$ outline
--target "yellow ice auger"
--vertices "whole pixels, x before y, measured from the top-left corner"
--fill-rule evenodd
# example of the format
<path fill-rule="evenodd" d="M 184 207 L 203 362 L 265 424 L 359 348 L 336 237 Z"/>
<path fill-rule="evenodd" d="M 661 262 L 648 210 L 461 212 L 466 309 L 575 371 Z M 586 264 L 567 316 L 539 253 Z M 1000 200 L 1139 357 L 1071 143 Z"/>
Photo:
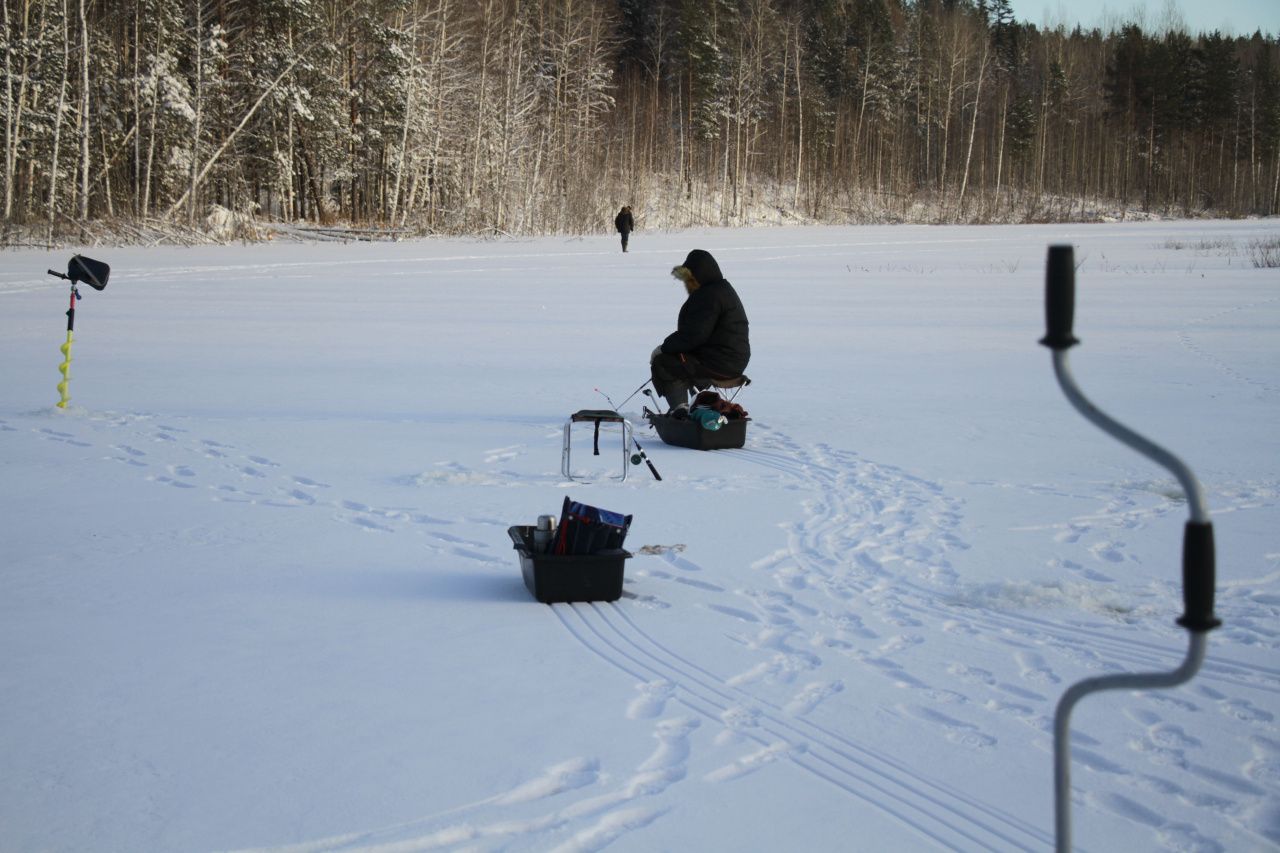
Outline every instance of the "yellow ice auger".
<path fill-rule="evenodd" d="M 70 399 L 68 391 L 69 383 L 76 303 L 81 297 L 77 285 L 82 281 L 99 291 L 105 289 L 111 268 L 105 263 L 75 254 L 69 262 L 66 274 L 49 269 L 48 274 L 71 282 L 66 336 L 66 340 L 60 348 L 64 358 L 59 367 L 62 378 L 57 386 L 60 396 L 57 408 L 65 409 Z"/>

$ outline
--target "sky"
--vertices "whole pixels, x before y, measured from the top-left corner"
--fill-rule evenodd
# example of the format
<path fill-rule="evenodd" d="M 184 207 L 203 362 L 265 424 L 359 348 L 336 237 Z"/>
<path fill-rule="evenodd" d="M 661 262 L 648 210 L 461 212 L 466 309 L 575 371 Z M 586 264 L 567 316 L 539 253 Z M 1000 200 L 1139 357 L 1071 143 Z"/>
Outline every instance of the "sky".
<path fill-rule="evenodd" d="M 1280 0 L 1163 0 L 1074 0 L 1069 3 L 1062 0 L 1012 0 L 1012 7 L 1020 20 L 1041 26 L 1047 23 L 1052 27 L 1063 21 L 1070 27 L 1078 23 L 1086 27 L 1105 26 L 1115 18 L 1127 22 L 1142 17 L 1150 27 L 1158 29 L 1170 4 L 1175 8 L 1191 32 L 1211 32 L 1215 29 L 1239 35 L 1250 35 L 1257 29 L 1273 35 L 1280 34 Z"/>

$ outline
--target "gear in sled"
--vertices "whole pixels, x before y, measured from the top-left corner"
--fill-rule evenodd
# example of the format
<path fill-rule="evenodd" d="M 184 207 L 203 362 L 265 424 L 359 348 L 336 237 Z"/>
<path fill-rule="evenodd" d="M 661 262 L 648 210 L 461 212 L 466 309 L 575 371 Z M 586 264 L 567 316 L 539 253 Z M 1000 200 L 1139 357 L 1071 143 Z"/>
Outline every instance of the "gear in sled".
<path fill-rule="evenodd" d="M 713 387 L 698 391 L 690 406 L 681 405 L 664 414 L 644 408 L 644 417 L 657 432 L 660 439 L 668 445 L 704 450 L 740 448 L 744 447 L 749 413 L 731 398 L 726 399 Z M 738 390 L 751 382 L 747 377 L 742 376 Z"/>

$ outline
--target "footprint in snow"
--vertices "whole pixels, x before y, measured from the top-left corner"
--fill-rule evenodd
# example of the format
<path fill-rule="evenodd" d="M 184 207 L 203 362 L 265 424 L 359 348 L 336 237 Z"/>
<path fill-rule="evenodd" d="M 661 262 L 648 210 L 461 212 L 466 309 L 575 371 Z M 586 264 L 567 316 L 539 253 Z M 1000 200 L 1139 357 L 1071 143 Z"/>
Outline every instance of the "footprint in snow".
<path fill-rule="evenodd" d="M 291 477 L 295 483 L 302 486 L 313 488 L 331 488 L 328 484 L 322 483 L 307 477 L 297 476 Z"/>
<path fill-rule="evenodd" d="M 1082 740 L 1077 734 L 1073 734 L 1072 762 L 1097 772 L 1127 777 L 1131 775 L 1129 770 L 1107 757 L 1097 752 L 1081 748 L 1077 745 Z"/>
<path fill-rule="evenodd" d="M 1076 524 L 1070 524 L 1065 529 L 1054 535 L 1053 540 L 1058 543 L 1065 544 L 1073 544 L 1079 541 L 1081 537 L 1089 528 Z"/>
<path fill-rule="evenodd" d="M 1271 723 L 1274 719 L 1274 715 L 1270 712 L 1255 706 L 1247 700 L 1241 699 L 1234 699 L 1218 703 L 1220 710 L 1230 718 L 1247 723 Z"/>
<path fill-rule="evenodd" d="M 810 712 L 825 700 L 843 691 L 845 687 L 840 680 L 821 682 L 812 682 L 806 686 L 783 707 L 785 711 L 796 716 L 800 716 Z"/>
<path fill-rule="evenodd" d="M 721 743 L 727 739 L 722 735 L 728 735 L 729 739 L 743 732 L 758 728 L 761 715 L 759 709 L 742 705 L 733 705 L 721 712 L 720 719 L 726 730 L 716 740 Z"/>
<path fill-rule="evenodd" d="M 217 493 L 213 499 L 218 502 L 241 503 L 254 503 L 259 495 L 255 493 L 246 493 L 233 486 L 224 484 L 217 487 Z"/>
<path fill-rule="evenodd" d="M 1063 560 L 1053 559 L 1047 564 L 1054 568 L 1060 568 L 1078 575 L 1084 579 L 1089 581 L 1103 583 L 1113 583 L 1114 579 L 1106 574 L 1084 566 L 1071 560 Z"/>
<path fill-rule="evenodd" d="M 882 657 L 874 657 L 860 653 L 850 655 L 854 659 L 871 667 L 892 681 L 894 685 L 898 687 L 925 690 L 929 689 L 929 685 L 911 674 L 899 663 L 890 659 Z"/>
<path fill-rule="evenodd" d="M 800 592 L 809 587 L 807 573 L 798 566 L 788 566 L 774 573 L 774 578 L 780 587 L 795 592 Z"/>
<path fill-rule="evenodd" d="M 1041 702 L 1046 701 L 1046 696 L 1018 685 L 1006 682 L 996 684 L 996 688 L 1002 692 L 1019 699 L 1030 701 Z"/>
<path fill-rule="evenodd" d="M 467 546 L 471 548 L 482 549 L 489 546 L 485 543 L 464 539 L 460 537 L 441 532 L 432 532 L 432 537 L 439 541 L 449 544 L 463 546 Z M 367 507 L 364 511 L 368 511 Z"/>
<path fill-rule="evenodd" d="M 710 592 L 717 593 L 725 592 L 724 588 L 714 584 L 702 581 L 680 577 L 675 577 L 675 582 L 698 589 Z"/>
<path fill-rule="evenodd" d="M 528 781 L 495 798 L 496 803 L 502 805 L 511 805 L 545 799 L 567 791 L 584 787 L 596 783 L 599 778 L 599 765 L 597 760 L 584 758 L 574 758 L 549 768 L 544 774 Z"/>
<path fill-rule="evenodd" d="M 1253 758 L 1242 766 L 1242 771 L 1245 776 L 1253 781 L 1275 789 L 1280 788 L 1280 745 L 1263 737 L 1255 737 L 1251 743 Z M 1280 831 L 1280 822 L 1276 828 Z"/>
<path fill-rule="evenodd" d="M 90 443 L 78 440 L 73 434 L 64 432 L 57 431 L 47 428 L 41 428 L 40 431 L 47 440 L 60 442 L 79 447 L 91 447 Z"/>
<path fill-rule="evenodd" d="M 643 772 L 676 769 L 684 766 L 691 751 L 689 735 L 701 725 L 700 721 L 692 717 L 679 717 L 661 720 L 657 725 L 653 736 L 660 742 L 654 753 L 638 766 L 637 770 Z"/>
<path fill-rule="evenodd" d="M 343 520 L 365 531 L 388 533 L 395 532 L 389 527 L 381 524 L 369 518 L 357 515 L 349 517 L 339 517 Z"/>
<path fill-rule="evenodd" d="M 1021 677 L 1028 681 L 1043 684 L 1056 684 L 1060 682 L 1060 678 L 1053 673 L 1049 668 L 1043 657 L 1033 652 L 1023 651 L 1015 654 L 1015 661 L 1019 664 Z"/>
<path fill-rule="evenodd" d="M 827 621 L 836 632 L 841 635 L 847 635 L 864 639 L 878 639 L 879 635 L 867 628 L 861 617 L 854 613 L 847 611 L 827 617 Z"/>
<path fill-rule="evenodd" d="M 773 683 L 791 684 L 800 674 L 814 670 L 821 662 L 813 655 L 779 653 L 774 655 L 770 660 L 762 662 L 742 673 L 731 677 L 725 682 L 729 685 L 736 687 L 761 681 Z"/>
<path fill-rule="evenodd" d="M 167 476 L 149 476 L 148 479 L 158 483 L 184 489 L 192 489 L 197 488 L 193 484 L 176 480 Z"/>
<path fill-rule="evenodd" d="M 671 682 L 664 680 L 657 680 L 637 685 L 640 695 L 629 703 L 626 714 L 629 719 L 650 719 L 660 716 L 663 712 L 667 703 L 673 697 L 675 688 Z"/>
<path fill-rule="evenodd" d="M 636 606 L 651 610 L 662 610 L 669 609 L 671 605 L 650 594 L 638 595 L 629 591 L 624 589 L 622 597 L 630 601 L 634 602 Z M 628 577 L 624 582 L 628 584 L 632 582 Z"/>
<path fill-rule="evenodd" d="M 963 664 L 953 664 L 947 668 L 948 673 L 966 682 L 991 686 L 995 685 L 996 679 L 992 672 L 984 669 Z"/>
<path fill-rule="evenodd" d="M 759 619 L 755 615 L 743 610 L 726 606 L 713 604 L 705 605 L 705 608 L 741 621 L 751 623 L 759 623 Z"/>
<path fill-rule="evenodd" d="M 115 461 L 134 467 L 147 467 L 148 463 L 140 460 L 147 454 L 141 451 L 128 446 L 112 446 L 112 449 L 120 451 L 123 455 L 114 455 L 109 458 Z"/>
<path fill-rule="evenodd" d="M 782 742 L 776 742 L 740 758 L 729 764 L 705 774 L 704 780 L 710 782 L 726 782 L 735 780 L 751 774 L 767 766 L 798 752 L 803 752 L 803 747 Z"/>
<path fill-rule="evenodd" d="M 1088 549 L 1098 560 L 1107 562 L 1118 563 L 1122 562 L 1126 559 L 1123 551 L 1124 543 L 1120 543 L 1107 541 L 1095 544 Z"/>

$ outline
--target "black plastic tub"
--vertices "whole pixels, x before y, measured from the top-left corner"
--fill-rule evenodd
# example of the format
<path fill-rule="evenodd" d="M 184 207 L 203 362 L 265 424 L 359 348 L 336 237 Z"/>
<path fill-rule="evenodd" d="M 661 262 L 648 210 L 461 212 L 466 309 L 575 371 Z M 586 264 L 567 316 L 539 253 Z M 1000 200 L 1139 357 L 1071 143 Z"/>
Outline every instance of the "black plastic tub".
<path fill-rule="evenodd" d="M 537 600 L 544 603 L 587 601 L 615 601 L 621 597 L 623 585 L 625 559 L 631 557 L 631 553 L 623 549 L 604 550 L 588 555 L 564 556 L 536 553 L 533 546 L 534 525 L 511 526 L 508 531 L 518 553 L 525 585 Z"/>
<path fill-rule="evenodd" d="M 677 419 L 663 414 L 649 413 L 648 418 L 663 442 L 669 445 L 701 450 L 726 449 L 742 448 L 745 443 L 748 418 L 731 419 L 717 430 L 706 430 L 697 421 L 690 419 Z"/>

